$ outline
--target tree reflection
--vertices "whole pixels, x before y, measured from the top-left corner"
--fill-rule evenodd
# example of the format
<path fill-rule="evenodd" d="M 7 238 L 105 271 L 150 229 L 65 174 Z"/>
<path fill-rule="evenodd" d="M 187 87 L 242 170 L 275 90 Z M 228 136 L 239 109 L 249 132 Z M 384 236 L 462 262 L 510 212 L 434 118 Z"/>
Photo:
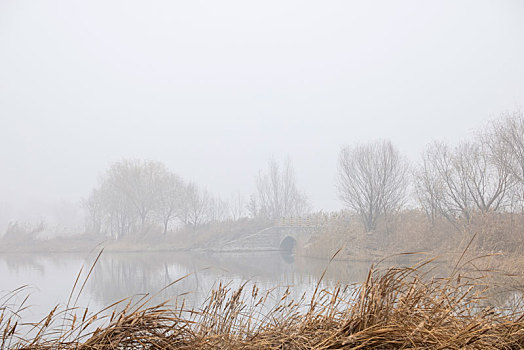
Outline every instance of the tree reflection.
<path fill-rule="evenodd" d="M 333 262 L 328 266 L 327 260 L 297 258 L 282 256 L 281 252 L 200 254 L 183 252 L 169 253 L 109 253 L 102 256 L 95 267 L 89 282 L 90 293 L 97 303 L 105 305 L 129 296 L 140 296 L 147 293 L 155 295 L 153 301 L 157 302 L 184 298 L 190 307 L 199 307 L 212 289 L 220 283 L 231 283 L 232 288 L 244 282 L 255 283 L 263 289 L 278 289 L 293 286 L 293 293 L 298 297 L 315 289 L 323 272 L 328 268 L 323 280 L 319 282 L 321 286 L 333 285 L 337 282 L 350 283 L 361 281 L 366 275 L 369 264 L 361 263 L 348 265 L 348 262 Z M 175 280 L 179 280 L 170 286 Z"/>

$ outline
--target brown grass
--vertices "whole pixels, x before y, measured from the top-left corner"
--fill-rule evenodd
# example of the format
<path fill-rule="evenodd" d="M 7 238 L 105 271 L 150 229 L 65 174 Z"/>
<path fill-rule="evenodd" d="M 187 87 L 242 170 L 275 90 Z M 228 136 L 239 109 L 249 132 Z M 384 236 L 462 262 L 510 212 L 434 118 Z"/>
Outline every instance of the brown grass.
<path fill-rule="evenodd" d="M 432 224 L 421 210 L 405 210 L 390 217 L 387 222 L 383 221 L 379 222 L 377 229 L 372 232 L 366 232 L 358 217 L 345 212 L 330 216 L 325 226 L 321 229 L 307 242 L 299 247 L 299 254 L 306 256 L 324 258 L 331 255 L 340 247 L 345 246 L 344 250 L 337 258 L 348 260 L 378 258 L 408 251 L 422 251 L 445 257 L 460 254 L 473 236 L 477 237 L 468 250 L 470 255 L 480 255 L 496 253 L 507 257 L 513 263 L 513 256 L 523 256 L 524 248 L 524 213 L 479 213 L 472 216 L 470 222 L 458 221 L 456 225 L 452 225 L 449 221 L 439 216 Z"/>
<path fill-rule="evenodd" d="M 74 307 L 73 294 L 65 308 L 55 307 L 46 318 L 35 324 L 23 324 L 21 318 L 26 300 L 16 307 L 9 303 L 20 290 L 13 291 L 0 301 L 0 349 L 259 349 L 464 349 L 524 349 L 524 314 L 522 290 L 513 289 L 514 305 L 494 307 L 488 297 L 495 287 L 487 282 L 490 273 L 468 269 L 475 264 L 463 256 L 445 278 L 436 276 L 432 259 L 407 267 L 380 269 L 371 267 L 366 280 L 361 284 L 322 289 L 319 283 L 311 295 L 304 295 L 296 300 L 291 298 L 291 290 L 276 296 L 274 290 L 262 291 L 257 286 L 246 283 L 237 288 L 222 284 L 212 291 L 201 309 L 189 309 L 181 302 L 166 303 L 150 306 L 152 296 L 119 301 L 96 313 Z M 76 286 L 81 292 L 84 284 L 77 280 Z"/>

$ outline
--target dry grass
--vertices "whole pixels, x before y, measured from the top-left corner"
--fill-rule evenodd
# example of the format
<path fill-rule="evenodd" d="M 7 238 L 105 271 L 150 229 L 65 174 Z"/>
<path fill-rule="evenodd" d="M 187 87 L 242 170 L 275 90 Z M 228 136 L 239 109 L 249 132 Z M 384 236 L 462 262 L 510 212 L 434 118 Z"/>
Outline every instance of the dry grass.
<path fill-rule="evenodd" d="M 495 253 L 507 256 L 511 263 L 515 255 L 523 256 L 524 246 L 524 213 L 489 213 L 472 215 L 471 222 L 459 221 L 454 225 L 444 218 L 437 218 L 434 223 L 429 222 L 427 216 L 419 210 L 406 210 L 390 217 L 387 222 L 381 221 L 374 232 L 365 232 L 364 228 L 357 217 L 344 212 L 331 216 L 324 227 L 307 243 L 299 247 L 300 255 L 324 258 L 334 253 L 339 247 L 344 246 L 345 250 L 339 255 L 339 259 L 355 260 L 361 258 L 380 258 L 393 254 L 409 251 L 422 251 L 441 256 L 453 256 L 461 253 L 469 242 L 472 236 L 477 237 L 468 250 L 470 254 L 477 255 L 491 254 Z"/>
<path fill-rule="evenodd" d="M 23 324 L 21 318 L 25 301 L 14 307 L 10 301 L 20 290 L 7 294 L 0 302 L 0 349 L 258 349 L 395 349 L 399 348 L 422 349 L 524 349 L 524 314 L 522 290 L 513 289 L 513 304 L 493 307 L 488 298 L 494 286 L 487 284 L 489 273 L 476 270 L 465 272 L 474 262 L 465 260 L 464 255 L 445 278 L 436 277 L 431 260 L 408 267 L 377 269 L 372 266 L 366 280 L 361 284 L 322 289 L 319 284 L 312 294 L 293 300 L 289 289 L 282 295 L 275 295 L 275 291 L 260 291 L 256 285 L 245 284 L 237 288 L 222 284 L 212 291 L 201 309 L 189 309 L 182 303 L 173 302 L 150 306 L 151 297 L 143 297 L 136 301 L 122 300 L 94 314 L 85 309 L 75 308 L 73 292 L 65 308 L 56 307 L 42 321 L 31 325 Z M 76 288 L 80 294 L 84 286 L 77 278 Z"/>

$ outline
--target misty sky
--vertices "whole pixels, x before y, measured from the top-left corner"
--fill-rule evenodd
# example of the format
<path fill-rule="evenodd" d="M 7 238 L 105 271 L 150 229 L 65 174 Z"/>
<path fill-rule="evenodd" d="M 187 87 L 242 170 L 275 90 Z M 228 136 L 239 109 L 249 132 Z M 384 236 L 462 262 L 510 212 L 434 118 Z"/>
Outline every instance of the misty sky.
<path fill-rule="evenodd" d="M 341 209 L 334 187 L 338 152 L 342 145 L 388 137 L 410 159 L 416 161 L 425 145 L 436 138 L 452 143 L 467 137 L 501 112 L 524 106 L 524 1 L 390 1 L 272 1 L 179 1 L 171 0 L 141 1 L 131 0 L 47 1 L 0 0 L 0 202 L 4 209 L 25 203 L 47 203 L 84 198 L 110 163 L 127 157 L 159 160 L 179 174 L 226 198 L 238 190 L 247 196 L 254 191 L 254 177 L 272 156 L 278 159 L 290 156 L 294 163 L 299 186 L 306 191 L 315 209 Z"/>

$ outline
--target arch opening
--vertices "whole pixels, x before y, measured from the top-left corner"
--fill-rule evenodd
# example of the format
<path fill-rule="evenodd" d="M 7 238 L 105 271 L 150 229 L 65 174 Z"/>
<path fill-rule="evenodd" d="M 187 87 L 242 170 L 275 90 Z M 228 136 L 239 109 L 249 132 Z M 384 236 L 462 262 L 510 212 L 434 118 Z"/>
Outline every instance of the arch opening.
<path fill-rule="evenodd" d="M 280 246 L 280 250 L 285 252 L 292 253 L 294 250 L 296 246 L 296 241 L 293 237 L 289 236 L 287 236 L 281 241 Z"/>

